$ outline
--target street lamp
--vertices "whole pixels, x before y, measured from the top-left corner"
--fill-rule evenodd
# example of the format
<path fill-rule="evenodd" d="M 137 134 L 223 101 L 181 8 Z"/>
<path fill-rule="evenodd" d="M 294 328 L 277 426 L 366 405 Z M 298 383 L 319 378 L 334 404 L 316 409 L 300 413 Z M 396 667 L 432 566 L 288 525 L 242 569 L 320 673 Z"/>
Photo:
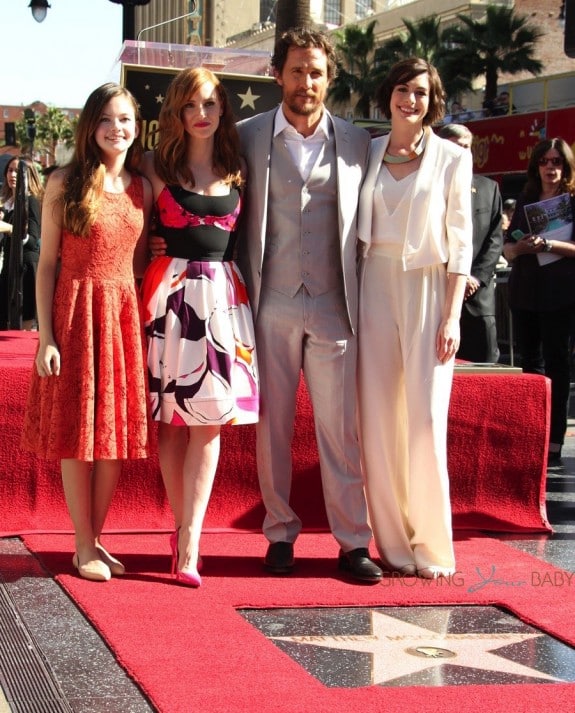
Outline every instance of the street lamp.
<path fill-rule="evenodd" d="M 148 4 L 151 0 L 109 0 L 112 2 L 122 5 L 123 13 L 122 41 L 134 39 L 135 12 L 135 6 L 143 6 Z"/>
<path fill-rule="evenodd" d="M 34 19 L 39 23 L 43 22 L 46 17 L 47 13 L 47 9 L 52 6 L 45 0 L 31 0 L 29 5 Z"/>

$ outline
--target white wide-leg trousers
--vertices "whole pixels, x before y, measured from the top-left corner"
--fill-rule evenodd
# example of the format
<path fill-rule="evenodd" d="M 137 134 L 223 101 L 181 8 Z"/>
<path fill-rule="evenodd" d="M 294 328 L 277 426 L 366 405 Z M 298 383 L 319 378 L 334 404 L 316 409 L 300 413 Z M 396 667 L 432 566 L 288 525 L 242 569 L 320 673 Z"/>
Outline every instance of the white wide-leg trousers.
<path fill-rule="evenodd" d="M 447 422 L 454 361 L 442 365 L 436 355 L 436 336 L 445 300 L 447 274 L 443 264 L 404 272 L 400 257 L 381 247 L 372 247 L 362 263 L 360 297 L 358 386 L 359 390 L 359 431 L 370 520 L 377 548 L 385 565 L 393 569 L 415 564 L 417 570 L 433 565 L 450 568 L 454 567 L 447 461 Z"/>

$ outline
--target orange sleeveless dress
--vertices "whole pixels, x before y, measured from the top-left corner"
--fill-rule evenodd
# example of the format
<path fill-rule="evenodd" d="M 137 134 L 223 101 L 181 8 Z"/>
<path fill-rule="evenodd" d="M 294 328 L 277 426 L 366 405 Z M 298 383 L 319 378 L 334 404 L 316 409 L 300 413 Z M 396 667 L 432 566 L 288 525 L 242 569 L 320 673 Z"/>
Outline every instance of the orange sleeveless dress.
<path fill-rule="evenodd" d="M 128 189 L 122 194 L 104 193 L 99 214 L 88 238 L 81 238 L 63 230 L 61 249 L 61 265 L 53 301 L 53 331 L 61 356 L 61 375 L 41 378 L 33 366 L 21 446 L 47 459 L 71 458 L 86 461 L 105 459 L 135 459 L 148 457 L 151 431 L 140 302 L 133 272 L 133 253 L 144 224 L 142 179 L 134 175 Z"/>

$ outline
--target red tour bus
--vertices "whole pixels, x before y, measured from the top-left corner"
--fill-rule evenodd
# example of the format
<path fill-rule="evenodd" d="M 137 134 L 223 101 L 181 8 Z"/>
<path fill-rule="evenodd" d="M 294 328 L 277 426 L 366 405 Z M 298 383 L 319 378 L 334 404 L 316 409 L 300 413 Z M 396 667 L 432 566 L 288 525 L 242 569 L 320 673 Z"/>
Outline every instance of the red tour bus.
<path fill-rule="evenodd" d="M 464 122 L 474 135 L 473 146 L 474 169 L 477 173 L 489 176 L 499 181 L 503 198 L 516 198 L 521 191 L 525 182 L 527 165 L 533 148 L 541 139 L 559 137 L 563 138 L 575 151 L 575 106 L 561 108 L 480 119 Z"/>
<path fill-rule="evenodd" d="M 561 137 L 575 149 L 575 72 L 571 71 L 562 74 L 550 75 L 543 78 L 533 78 L 506 85 L 500 85 L 499 90 L 508 92 L 513 112 L 508 115 L 464 121 L 474 135 L 473 150 L 475 171 L 498 180 L 504 198 L 516 198 L 524 186 L 527 166 L 534 145 L 543 138 Z"/>

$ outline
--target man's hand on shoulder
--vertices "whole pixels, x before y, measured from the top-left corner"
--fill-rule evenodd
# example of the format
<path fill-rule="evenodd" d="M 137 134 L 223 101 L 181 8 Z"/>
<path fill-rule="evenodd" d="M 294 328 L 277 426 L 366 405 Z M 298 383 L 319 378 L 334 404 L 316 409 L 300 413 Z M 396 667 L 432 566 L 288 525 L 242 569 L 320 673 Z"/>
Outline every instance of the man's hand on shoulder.
<path fill-rule="evenodd" d="M 153 257 L 158 257 L 165 256 L 167 246 L 165 241 L 163 237 L 156 235 L 150 235 L 148 242 L 148 246 L 151 253 Z"/>

